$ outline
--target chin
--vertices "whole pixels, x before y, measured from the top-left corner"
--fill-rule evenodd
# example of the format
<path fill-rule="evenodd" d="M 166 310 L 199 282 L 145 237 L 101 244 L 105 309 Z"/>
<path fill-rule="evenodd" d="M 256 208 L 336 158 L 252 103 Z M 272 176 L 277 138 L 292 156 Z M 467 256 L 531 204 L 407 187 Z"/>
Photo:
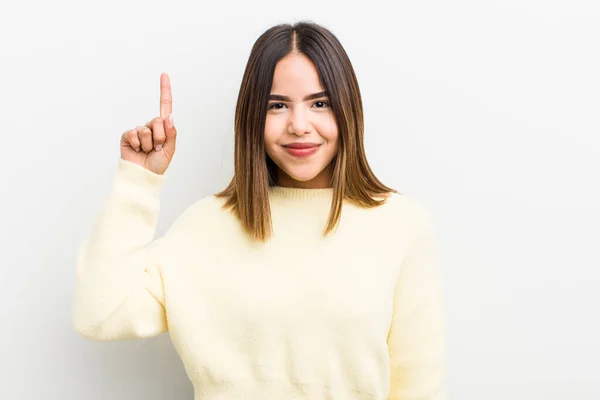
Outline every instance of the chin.
<path fill-rule="evenodd" d="M 291 178 L 297 181 L 303 182 L 307 182 L 312 180 L 318 176 L 320 171 L 312 170 L 313 171 L 292 170 L 294 169 L 290 170 L 284 170 L 287 175 Z"/>
<path fill-rule="evenodd" d="M 279 158 L 277 153 L 274 153 L 275 158 L 268 155 L 276 166 L 278 178 L 280 185 L 289 185 L 307 187 L 317 186 L 321 187 L 329 184 L 327 175 L 330 173 L 327 166 L 332 162 L 325 159 L 312 159 L 296 160 L 288 161 L 288 154 L 283 154 Z"/>

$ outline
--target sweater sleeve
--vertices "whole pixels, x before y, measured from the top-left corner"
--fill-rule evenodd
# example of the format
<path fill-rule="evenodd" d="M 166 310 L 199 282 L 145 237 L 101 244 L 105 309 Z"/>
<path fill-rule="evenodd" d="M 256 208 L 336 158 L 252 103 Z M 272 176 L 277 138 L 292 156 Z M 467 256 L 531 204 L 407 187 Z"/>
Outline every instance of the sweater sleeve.
<path fill-rule="evenodd" d="M 162 280 L 156 256 L 163 246 L 163 238 L 154 240 L 159 208 L 159 196 L 165 177 L 151 172 L 133 163 L 120 159 L 111 193 L 96 219 L 90 233 L 80 245 L 77 254 L 76 279 L 73 318 L 75 329 L 84 337 L 95 340 L 116 340 L 149 337 L 165 332 L 167 328 Z"/>
<path fill-rule="evenodd" d="M 391 375 L 389 400 L 446 400 L 445 365 L 445 350 L 442 278 L 436 246 L 436 236 L 430 213 L 419 204 L 416 211 L 412 217 L 414 221 L 410 244 L 402 264 L 395 292 L 393 317 L 388 337 L 388 345 L 390 360 Z"/>

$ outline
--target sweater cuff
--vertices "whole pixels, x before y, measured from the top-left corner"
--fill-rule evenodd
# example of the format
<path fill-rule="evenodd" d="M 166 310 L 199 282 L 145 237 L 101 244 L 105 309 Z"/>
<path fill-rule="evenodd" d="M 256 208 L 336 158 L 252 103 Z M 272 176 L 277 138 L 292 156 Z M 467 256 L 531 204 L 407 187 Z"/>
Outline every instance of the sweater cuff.
<path fill-rule="evenodd" d="M 157 199 L 167 176 L 154 173 L 135 163 L 119 158 L 117 170 L 113 185 L 113 189 L 117 194 L 140 199 Z"/>

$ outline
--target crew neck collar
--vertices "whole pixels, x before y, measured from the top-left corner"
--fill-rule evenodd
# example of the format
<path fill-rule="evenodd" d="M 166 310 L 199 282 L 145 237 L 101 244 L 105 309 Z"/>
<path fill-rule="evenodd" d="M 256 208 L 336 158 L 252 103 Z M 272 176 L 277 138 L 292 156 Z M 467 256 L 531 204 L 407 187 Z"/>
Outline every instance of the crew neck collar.
<path fill-rule="evenodd" d="M 312 200 L 331 200 L 333 196 L 333 188 L 316 188 L 312 189 L 280 186 L 269 186 L 269 194 L 271 199 L 283 201 L 290 200 L 292 201 L 297 200 L 305 201 Z"/>

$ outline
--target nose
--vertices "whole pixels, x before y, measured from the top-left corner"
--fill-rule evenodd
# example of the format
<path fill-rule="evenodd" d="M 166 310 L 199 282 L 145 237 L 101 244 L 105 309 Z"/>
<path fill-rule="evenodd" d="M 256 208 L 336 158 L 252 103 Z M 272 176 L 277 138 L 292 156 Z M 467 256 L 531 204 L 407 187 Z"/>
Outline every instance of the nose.
<path fill-rule="evenodd" d="M 302 107 L 296 107 L 290 114 L 290 119 L 288 125 L 288 133 L 294 134 L 298 136 L 301 136 L 307 133 L 310 133 L 312 129 L 310 121 L 306 110 Z"/>

